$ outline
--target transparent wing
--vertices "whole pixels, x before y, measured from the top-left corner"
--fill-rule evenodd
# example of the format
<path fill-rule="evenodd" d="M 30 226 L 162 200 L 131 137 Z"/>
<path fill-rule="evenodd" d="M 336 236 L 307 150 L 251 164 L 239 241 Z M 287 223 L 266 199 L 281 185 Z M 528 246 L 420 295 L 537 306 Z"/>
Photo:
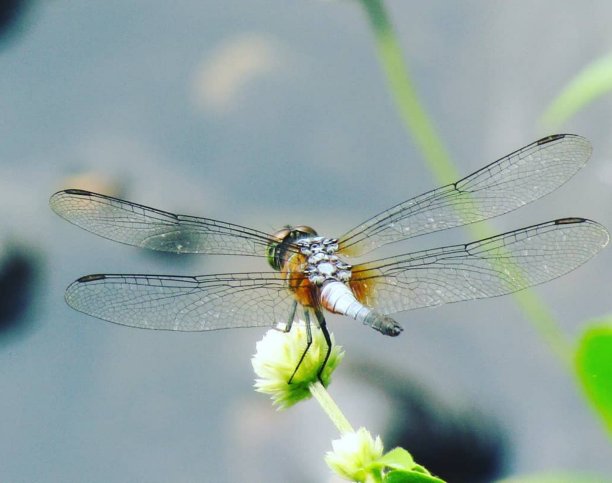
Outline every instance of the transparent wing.
<path fill-rule="evenodd" d="M 272 326 L 278 323 L 287 323 L 292 311 L 294 300 L 277 273 L 245 273 L 200 276 L 196 277 L 147 275 L 88 275 L 77 280 L 67 288 L 65 296 L 67 302 L 72 308 L 92 316 L 122 325 L 141 328 L 183 331 L 200 331 L 231 328 L 263 326 Z"/>
<path fill-rule="evenodd" d="M 558 188 L 580 169 L 589 159 L 592 149 L 588 140 L 579 136 L 568 134 L 560 134 L 541 139 L 496 161 L 455 183 L 433 190 L 392 207 L 351 230 L 340 238 L 340 248 L 347 256 L 357 256 L 389 243 L 490 218 L 516 209 Z"/>
<path fill-rule="evenodd" d="M 359 301 L 388 314 L 422 307 L 507 294 L 554 279 L 578 267 L 599 252 L 609 242 L 609 235 L 605 228 L 596 222 L 580 218 L 565 218 L 521 229 L 468 244 L 432 249 L 366 263 L 355 267 L 350 284 Z"/>
<path fill-rule="evenodd" d="M 71 189 L 55 193 L 50 199 L 50 206 L 59 215 L 68 221 L 86 230 L 105 238 L 129 245 L 165 252 L 265 256 L 267 245 L 273 237 L 262 232 L 237 225 L 210 219 L 170 213 L 108 196 L 82 190 Z"/>

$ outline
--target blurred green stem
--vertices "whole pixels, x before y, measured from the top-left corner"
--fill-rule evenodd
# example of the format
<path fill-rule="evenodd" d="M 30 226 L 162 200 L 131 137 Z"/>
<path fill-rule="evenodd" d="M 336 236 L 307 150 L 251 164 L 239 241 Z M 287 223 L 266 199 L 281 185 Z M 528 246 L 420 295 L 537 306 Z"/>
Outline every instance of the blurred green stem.
<path fill-rule="evenodd" d="M 607 55 L 592 62 L 581 70 L 552 102 L 540 119 L 540 123 L 545 132 L 549 132 L 556 129 L 582 109 L 598 98 L 612 91 L 612 55 Z"/>
<path fill-rule="evenodd" d="M 428 167 L 441 186 L 461 178 L 455 167 L 434 126 L 421 104 L 413 84 L 396 35 L 382 0 L 359 0 L 367 14 L 375 36 L 378 55 L 387 79 L 388 86 L 406 129 L 422 153 Z M 560 329 L 549 308 L 533 291 L 525 290 L 514 295 L 520 308 L 558 357 L 571 369 L 572 344 Z M 487 236 L 482 223 L 476 225 L 472 224 L 467 227 L 476 238 Z"/>
<path fill-rule="evenodd" d="M 458 179 L 459 175 L 447 152 L 435 130 L 434 126 L 419 101 L 418 96 L 410 78 L 407 66 L 403 59 L 402 53 L 394 31 L 382 1 L 378 0 L 359 0 L 367 13 L 376 38 L 377 49 L 381 63 L 386 75 L 388 84 L 405 126 L 422 152 L 428 167 L 440 184 L 445 184 L 452 180 Z"/>

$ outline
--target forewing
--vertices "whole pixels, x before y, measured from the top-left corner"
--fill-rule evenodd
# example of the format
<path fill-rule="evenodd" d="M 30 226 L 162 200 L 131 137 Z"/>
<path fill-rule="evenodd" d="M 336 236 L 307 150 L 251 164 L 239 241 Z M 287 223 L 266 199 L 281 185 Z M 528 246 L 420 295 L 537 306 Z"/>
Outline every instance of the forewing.
<path fill-rule="evenodd" d="M 340 248 L 343 254 L 354 256 L 363 254 L 388 243 L 479 221 L 511 211 L 539 198 L 556 189 L 574 175 L 589 159 L 592 149 L 588 140 L 577 135 L 563 134 L 541 139 L 494 162 L 457 182 L 431 191 L 399 204 L 379 214 L 340 237 Z"/>
<path fill-rule="evenodd" d="M 67 288 L 65 296 L 67 302 L 72 308 L 92 316 L 122 325 L 141 328 L 183 331 L 201 331 L 241 327 L 272 326 L 278 323 L 287 323 L 295 301 L 277 273 L 253 273 L 208 275 L 195 277 L 147 275 L 88 275 L 77 280 Z"/>
<path fill-rule="evenodd" d="M 356 266 L 350 284 L 357 297 L 362 303 L 375 308 L 386 314 L 435 305 L 507 294 L 554 279 L 576 268 L 591 258 L 607 245 L 609 236 L 605 228 L 596 222 L 580 218 L 565 218 L 521 229 L 468 244 L 444 247 L 380 260 Z"/>
<path fill-rule="evenodd" d="M 262 256 L 266 256 L 266 249 L 272 237 L 262 232 L 237 225 L 210 219 L 170 213 L 108 196 L 82 190 L 71 189 L 55 193 L 50 200 L 50 206 L 59 215 L 68 221 L 86 230 L 105 238 L 129 245 L 161 251 L 182 253 L 220 254 Z"/>

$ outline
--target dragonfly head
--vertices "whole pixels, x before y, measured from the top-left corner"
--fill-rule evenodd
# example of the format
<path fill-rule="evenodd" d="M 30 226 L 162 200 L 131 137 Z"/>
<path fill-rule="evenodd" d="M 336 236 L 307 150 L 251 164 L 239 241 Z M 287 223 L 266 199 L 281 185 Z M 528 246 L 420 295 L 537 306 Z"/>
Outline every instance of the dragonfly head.
<path fill-rule="evenodd" d="M 305 238 L 309 238 L 317 236 L 317 232 L 311 227 L 304 225 L 294 226 L 296 227 L 287 226 L 275 233 L 267 248 L 267 259 L 270 266 L 276 270 L 280 270 L 284 263 L 287 253 L 288 248 L 298 240 Z"/>

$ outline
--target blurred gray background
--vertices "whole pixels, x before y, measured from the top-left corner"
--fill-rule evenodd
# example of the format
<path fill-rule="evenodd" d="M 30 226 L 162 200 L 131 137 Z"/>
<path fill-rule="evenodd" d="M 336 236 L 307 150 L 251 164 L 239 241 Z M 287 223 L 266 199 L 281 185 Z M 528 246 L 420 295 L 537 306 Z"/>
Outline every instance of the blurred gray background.
<path fill-rule="evenodd" d="M 196 274 L 267 269 L 265 261 L 232 257 L 162 257 L 95 237 L 61 220 L 47 208 L 49 195 L 69 186 L 103 191 L 166 210 L 215 218 L 271 232 L 285 224 L 309 224 L 334 237 L 379 211 L 436 186 L 392 104 L 376 55 L 371 30 L 359 3 L 351 1 L 96 1 L 29 2 L 6 23 L 0 46 L 0 203 L 2 259 L 25 260 L 20 270 L 8 277 L 3 296 L 19 306 L 0 334 L 0 481 L 312 482 L 333 481 L 322 457 L 338 433 L 313 400 L 277 414 L 265 396 L 253 392 L 250 359 L 263 329 L 178 334 L 130 329 L 94 319 L 68 309 L 62 298 L 65 287 L 82 274 L 106 272 Z M 328 323 L 348 353 L 329 390 L 354 424 L 382 434 L 409 409 L 396 405 L 382 387 L 358 377 L 360 364 L 375 365 L 374 380 L 389 372 L 407 384 L 417 383 L 441 405 L 490 423 L 501 451 L 495 477 L 541 471 L 574 470 L 612 474 L 612 447 L 573 379 L 508 297 L 399 314 L 406 331 L 393 340 L 344 318 L 330 317 Z M 568 81 L 587 64 L 612 50 L 612 2 L 481 1 L 387 2 L 416 85 L 460 172 L 467 174 L 547 133 L 538 129 L 537 118 Z M 496 230 L 503 231 L 563 216 L 585 216 L 612 227 L 612 96 L 606 96 L 580 113 L 563 130 L 590 138 L 595 148 L 591 163 L 569 183 L 541 201 L 492 222 Z M 537 290 L 573 341 L 586 320 L 610 313 L 610 250 L 580 269 Z M 467 241 L 468 233 L 456 230 L 431 239 L 396 245 L 379 256 L 427 246 Z"/>

